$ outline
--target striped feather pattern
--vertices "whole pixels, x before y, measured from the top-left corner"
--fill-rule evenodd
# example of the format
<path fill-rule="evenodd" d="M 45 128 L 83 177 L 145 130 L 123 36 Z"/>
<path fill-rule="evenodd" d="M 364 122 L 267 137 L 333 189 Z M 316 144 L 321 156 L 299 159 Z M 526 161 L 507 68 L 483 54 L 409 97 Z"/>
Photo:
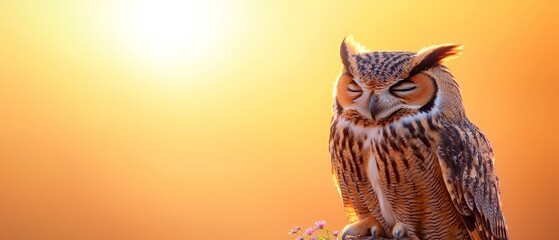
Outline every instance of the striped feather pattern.
<path fill-rule="evenodd" d="M 470 239 L 468 232 L 452 203 L 441 174 L 437 159 L 436 150 L 439 128 L 437 119 L 430 117 L 422 119 L 412 119 L 408 118 L 380 127 L 371 127 L 367 128 L 355 125 L 351 122 L 334 117 L 331 126 L 330 150 L 334 175 L 336 176 L 344 204 L 347 212 L 355 214 L 353 221 L 372 215 L 382 223 L 386 233 L 390 233 L 392 229 L 380 212 L 378 199 L 366 174 L 367 164 L 376 164 L 379 174 L 381 187 L 391 205 L 397 221 L 405 223 L 410 239 Z M 366 162 L 372 155 L 376 162 Z"/>

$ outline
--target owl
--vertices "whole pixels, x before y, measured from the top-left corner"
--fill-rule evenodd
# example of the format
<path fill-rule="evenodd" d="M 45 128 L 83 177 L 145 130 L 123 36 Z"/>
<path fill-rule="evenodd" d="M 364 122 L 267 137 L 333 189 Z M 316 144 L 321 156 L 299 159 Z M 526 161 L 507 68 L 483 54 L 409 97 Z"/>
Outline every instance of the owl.
<path fill-rule="evenodd" d="M 346 239 L 350 236 L 369 236 L 396 239 L 508 239 L 507 227 L 501 207 L 499 183 L 494 166 L 494 156 L 489 142 L 479 129 L 466 117 L 458 85 L 448 68 L 443 65 L 445 61 L 460 54 L 461 46 L 451 44 L 432 46 L 415 52 L 377 52 L 367 50 L 350 36 L 343 39 L 340 50 L 343 66 L 334 88 L 333 113 L 330 130 L 329 148 L 331 157 L 333 178 L 342 199 L 346 214 L 350 222 L 342 231 L 341 238 Z"/>

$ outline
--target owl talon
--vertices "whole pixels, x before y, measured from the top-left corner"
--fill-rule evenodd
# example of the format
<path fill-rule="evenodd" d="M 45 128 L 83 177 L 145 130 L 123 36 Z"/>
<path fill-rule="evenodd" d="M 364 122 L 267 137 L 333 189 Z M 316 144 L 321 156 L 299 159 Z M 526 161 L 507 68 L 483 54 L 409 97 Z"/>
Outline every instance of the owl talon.
<path fill-rule="evenodd" d="M 378 236 L 378 226 L 373 226 L 372 228 L 371 226 L 370 232 L 373 239 L 377 238 Z"/>
<path fill-rule="evenodd" d="M 341 236 L 341 240 L 346 240 L 347 238 L 346 237 L 348 236 L 348 232 L 346 231 L 344 232 L 343 232 Z"/>
<path fill-rule="evenodd" d="M 353 223 L 346 225 L 342 231 L 341 238 L 342 240 L 346 240 L 350 236 L 356 237 L 357 236 L 364 236 L 371 235 L 375 238 L 384 234 L 381 227 L 380 223 L 375 219 L 371 216 L 357 221 Z"/>
<path fill-rule="evenodd" d="M 392 233 L 394 237 L 394 239 L 398 240 L 402 240 L 405 239 L 406 231 L 404 224 L 400 222 L 399 222 L 395 224 L 392 230 Z"/>

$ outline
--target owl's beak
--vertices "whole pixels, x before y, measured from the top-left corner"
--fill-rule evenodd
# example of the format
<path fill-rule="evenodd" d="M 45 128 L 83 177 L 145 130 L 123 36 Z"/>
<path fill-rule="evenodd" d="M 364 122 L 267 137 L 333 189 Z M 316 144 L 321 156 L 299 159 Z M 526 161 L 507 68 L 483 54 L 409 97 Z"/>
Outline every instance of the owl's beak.
<path fill-rule="evenodd" d="M 381 110 L 379 107 L 380 105 L 378 102 L 377 97 L 374 95 L 373 94 L 370 98 L 369 104 L 369 108 L 372 119 L 375 120 L 377 115 Z"/>
<path fill-rule="evenodd" d="M 381 99 L 381 96 L 377 95 L 372 95 L 370 98 L 369 104 L 369 108 L 371 116 L 373 120 L 378 120 L 383 118 L 390 114 L 395 107 L 396 107 L 395 103 Z"/>

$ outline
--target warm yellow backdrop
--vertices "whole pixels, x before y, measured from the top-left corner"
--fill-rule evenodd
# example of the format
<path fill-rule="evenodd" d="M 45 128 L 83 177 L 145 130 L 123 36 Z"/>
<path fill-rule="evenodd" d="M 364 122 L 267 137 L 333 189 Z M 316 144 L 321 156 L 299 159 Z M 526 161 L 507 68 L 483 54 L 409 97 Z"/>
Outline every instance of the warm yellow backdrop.
<path fill-rule="evenodd" d="M 340 68 L 338 46 L 344 35 L 352 34 L 371 49 L 416 50 L 430 44 L 453 42 L 466 45 L 463 56 L 448 63 L 462 88 L 467 115 L 485 132 L 495 148 L 502 200 L 512 239 L 547 239 L 549 235 L 556 236 L 557 216 L 559 214 L 559 126 L 557 124 L 559 96 L 559 4 L 553 1 L 212 1 L 208 3 L 170 5 L 159 9 L 155 0 L 145 9 L 155 9 L 159 15 L 149 13 L 151 10 L 134 11 L 137 1 L 11 1 L 0 2 L 0 239 L 290 239 L 286 232 L 294 225 L 308 226 L 317 219 L 326 219 L 327 225 L 338 230 L 347 221 L 331 179 L 327 146 L 332 84 Z M 171 17 L 160 24 L 157 19 L 173 8 Z M 146 11 L 149 18 L 133 24 Z M 158 32 L 162 28 L 171 27 L 171 31 Z"/>

